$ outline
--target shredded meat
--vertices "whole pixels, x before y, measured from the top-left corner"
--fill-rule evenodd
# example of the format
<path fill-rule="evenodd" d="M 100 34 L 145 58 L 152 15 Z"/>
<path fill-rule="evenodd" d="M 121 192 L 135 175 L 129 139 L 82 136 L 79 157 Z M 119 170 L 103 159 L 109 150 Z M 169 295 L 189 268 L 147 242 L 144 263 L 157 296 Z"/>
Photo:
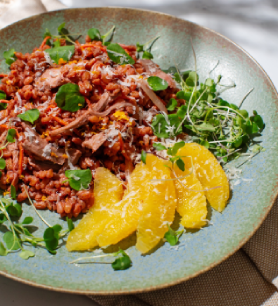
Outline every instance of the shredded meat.
<path fill-rule="evenodd" d="M 83 115 L 79 117 L 74 121 L 67 125 L 58 129 L 54 130 L 49 133 L 51 136 L 55 136 L 61 134 L 69 133 L 70 132 L 74 129 L 86 124 L 91 116 L 98 116 L 100 117 L 107 116 L 112 110 L 117 109 L 128 106 L 134 106 L 130 103 L 124 102 L 114 104 L 105 111 L 101 112 L 97 112 L 93 107 L 90 107 Z M 103 98 L 103 101 L 98 105 L 102 105 L 102 107 L 105 103 L 109 103 L 105 100 L 108 100 L 109 98 L 108 94 L 103 94 L 101 101 Z"/>
<path fill-rule="evenodd" d="M 144 67 L 147 73 L 153 76 L 157 76 L 165 80 L 171 88 L 176 88 L 176 85 L 171 76 L 172 75 L 167 74 L 161 70 L 157 64 L 156 64 L 151 60 L 143 59 L 141 59 L 137 61 L 139 63 Z"/>
<path fill-rule="evenodd" d="M 139 83 L 144 92 L 147 94 L 152 101 L 159 109 L 167 114 L 168 112 L 165 106 L 161 101 L 159 97 L 151 90 L 145 80 L 140 80 Z"/>
<path fill-rule="evenodd" d="M 35 84 L 38 88 L 49 89 L 58 87 L 66 83 L 66 81 L 62 73 L 61 68 L 52 68 L 47 70 L 38 78 L 38 79 Z"/>
<path fill-rule="evenodd" d="M 66 157 L 65 150 L 61 148 L 57 149 L 55 145 L 49 143 L 44 139 L 42 139 L 27 123 L 22 123 L 23 126 L 27 135 L 25 139 L 22 144 L 25 151 L 32 155 L 35 159 L 43 161 L 48 161 L 58 165 L 62 165 L 66 162 Z M 72 164 L 76 164 L 82 153 L 79 150 L 71 148 L 68 152 L 71 158 Z"/>
<path fill-rule="evenodd" d="M 108 137 L 108 133 L 105 132 L 101 132 L 93 136 L 88 140 L 83 142 L 82 146 L 92 149 L 93 154 L 100 146 L 104 144 Z"/>

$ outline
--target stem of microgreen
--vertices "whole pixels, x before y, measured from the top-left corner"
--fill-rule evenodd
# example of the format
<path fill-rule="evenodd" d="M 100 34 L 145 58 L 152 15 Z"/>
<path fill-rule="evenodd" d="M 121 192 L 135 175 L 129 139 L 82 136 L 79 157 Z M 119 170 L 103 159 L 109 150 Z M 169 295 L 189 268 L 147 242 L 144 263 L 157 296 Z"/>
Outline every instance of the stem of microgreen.
<path fill-rule="evenodd" d="M 238 115 L 246 121 L 248 120 L 241 114 L 237 111 L 227 106 L 216 106 L 218 107 L 213 107 L 212 110 L 218 110 L 222 108 L 222 109 L 226 109 L 230 110 Z"/>
<path fill-rule="evenodd" d="M 248 91 L 248 92 L 243 98 L 238 107 L 240 109 L 243 103 L 247 97 L 254 89 L 255 88 L 253 88 Z"/>
<path fill-rule="evenodd" d="M 214 71 L 219 64 L 220 61 L 218 59 L 217 62 L 215 66 L 210 70 L 209 75 Z"/>
<path fill-rule="evenodd" d="M 255 153 L 245 160 L 245 161 L 235 167 L 238 168 L 242 166 L 242 165 L 249 161 L 254 157 L 260 153 L 260 151 L 259 151 Z"/>
<path fill-rule="evenodd" d="M 1 207 L 2 207 L 1 210 L 4 214 L 8 221 L 9 221 L 11 230 L 12 230 L 13 236 L 14 237 L 13 244 L 10 250 L 7 251 L 12 251 L 13 248 L 15 244 L 16 240 L 16 234 L 14 228 L 13 223 L 10 218 L 9 214 L 7 213 L 4 205 L 2 201 L 0 199 Z"/>
<path fill-rule="evenodd" d="M 207 87 L 201 94 L 198 99 L 197 99 L 195 103 L 192 107 L 189 113 L 193 112 L 192 111 L 196 106 L 202 97 L 203 95 L 207 90 Z"/>
<path fill-rule="evenodd" d="M 116 253 L 111 253 L 113 254 L 97 255 L 98 256 L 82 257 L 78 258 L 75 260 L 74 260 L 71 262 L 69 263 L 71 264 L 75 263 L 82 260 L 82 261 L 84 260 L 88 260 L 97 258 L 112 257 L 116 255 Z"/>
<path fill-rule="evenodd" d="M 27 190 L 26 186 L 24 185 L 23 187 L 28 197 L 29 201 L 36 213 L 43 222 L 49 227 L 51 227 L 51 226 L 39 213 L 35 207 L 32 200 L 31 199 Z"/>

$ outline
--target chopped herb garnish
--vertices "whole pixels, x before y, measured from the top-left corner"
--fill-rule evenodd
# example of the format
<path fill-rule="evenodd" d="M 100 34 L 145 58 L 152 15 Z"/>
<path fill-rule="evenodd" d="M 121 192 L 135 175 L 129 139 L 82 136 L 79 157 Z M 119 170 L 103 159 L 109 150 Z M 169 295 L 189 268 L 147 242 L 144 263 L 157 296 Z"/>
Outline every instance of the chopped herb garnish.
<path fill-rule="evenodd" d="M 175 231 L 167 224 L 169 231 L 165 233 L 164 238 L 168 241 L 171 246 L 175 246 L 179 241 L 180 236 L 183 234 L 184 230 L 179 231 Z"/>
<path fill-rule="evenodd" d="M 58 107 L 64 110 L 72 112 L 75 112 L 80 109 L 84 107 L 85 102 L 85 98 L 80 94 L 79 87 L 77 84 L 68 83 L 61 86 L 58 91 L 55 98 L 55 102 L 56 102 Z"/>
<path fill-rule="evenodd" d="M 92 180 L 92 174 L 90 169 L 85 169 L 87 170 L 66 170 L 65 172 L 65 176 L 69 179 L 69 183 L 71 187 L 72 188 L 79 191 L 80 190 L 87 189 Z"/>
<path fill-rule="evenodd" d="M 6 100 L 6 93 L 4 91 L 0 90 L 0 100 Z M 0 103 L 0 110 L 3 110 L 7 108 L 7 103 Z"/>
<path fill-rule="evenodd" d="M 99 30 L 95 28 L 92 28 L 88 30 L 88 36 L 92 39 L 90 40 L 99 41 L 101 40 L 101 36 Z"/>
<path fill-rule="evenodd" d="M 14 185 L 11 185 L 11 195 L 12 199 L 16 199 L 16 189 Z"/>
<path fill-rule="evenodd" d="M 151 59 L 149 60 L 153 59 L 153 55 L 149 52 L 148 51 L 144 51 L 143 55 L 142 56 L 143 59 Z"/>
<path fill-rule="evenodd" d="M 36 254 L 29 250 L 22 250 L 19 255 L 21 258 L 26 260 L 30 258 L 30 257 L 34 257 L 35 255 Z"/>
<path fill-rule="evenodd" d="M 32 124 L 39 118 L 40 114 L 40 113 L 38 109 L 33 109 L 29 110 L 21 114 L 20 114 L 16 116 L 25 121 L 31 122 Z"/>
<path fill-rule="evenodd" d="M 153 143 L 153 147 L 158 151 L 165 150 L 167 149 L 165 146 L 160 143 Z"/>
<path fill-rule="evenodd" d="M 128 55 L 124 49 L 118 44 L 114 43 L 112 43 L 107 46 L 107 52 L 110 59 L 116 63 L 121 65 L 128 64 L 134 64 L 135 62 L 132 57 Z"/>
<path fill-rule="evenodd" d="M 6 142 L 14 143 L 15 141 L 16 130 L 14 129 L 9 129 L 7 135 L 6 140 L 8 141 Z"/>
<path fill-rule="evenodd" d="M 141 160 L 145 165 L 146 163 L 146 159 L 147 155 L 146 151 L 142 150 L 141 155 Z"/>
<path fill-rule="evenodd" d="M 131 263 L 132 263 L 130 258 L 123 250 L 119 250 L 115 256 L 120 255 L 118 254 L 122 255 L 116 259 L 112 264 L 112 268 L 115 270 L 124 270 L 128 269 L 131 265 Z"/>
<path fill-rule="evenodd" d="M 66 62 L 68 62 L 71 58 L 73 54 L 75 49 L 74 45 L 64 46 L 60 46 L 60 45 L 59 41 L 55 41 L 54 46 L 53 48 L 47 49 L 44 51 L 47 52 L 52 60 L 57 64 L 59 64 L 59 60 L 61 60 L 61 59 Z"/>
<path fill-rule="evenodd" d="M 140 52 L 143 52 L 142 58 L 145 59 L 153 59 L 153 53 L 152 55 L 151 50 L 155 42 L 157 41 L 160 36 L 156 36 L 158 37 L 153 38 L 143 45 L 142 45 L 138 43 L 136 44 L 137 48 L 136 50 L 138 53 L 138 57 Z"/>
<path fill-rule="evenodd" d="M 7 64 L 10 65 L 14 62 L 15 62 L 17 58 L 16 59 L 15 53 L 15 49 L 12 48 L 7 51 L 4 51 L 3 55 L 5 59 Z"/>
<path fill-rule="evenodd" d="M 110 43 L 112 41 L 116 26 L 115 28 L 114 24 L 111 29 L 105 34 L 101 36 L 101 39 L 103 43 L 103 45 L 108 46 Z"/>
<path fill-rule="evenodd" d="M 147 80 L 147 81 L 149 85 L 152 89 L 154 91 L 158 91 L 167 89 L 168 85 L 167 81 L 164 81 L 166 80 L 159 78 L 161 77 L 154 76 L 150 76 Z"/>
<path fill-rule="evenodd" d="M 1 170 L 5 169 L 6 165 L 5 159 L 1 158 L 0 159 L 0 168 Z"/>
<path fill-rule="evenodd" d="M 56 254 L 56 250 L 58 246 L 59 242 L 60 235 L 59 235 L 62 229 L 62 227 L 58 224 L 48 228 L 45 231 L 43 236 L 46 247 L 49 252 L 53 254 Z"/>
<path fill-rule="evenodd" d="M 172 111 L 174 111 L 176 109 L 177 105 L 177 101 L 173 98 L 172 97 L 167 105 L 167 110 Z"/>
<path fill-rule="evenodd" d="M 66 216 L 66 220 L 68 225 L 68 230 L 71 231 L 74 229 L 74 225 L 72 219 L 71 219 L 67 217 Z"/>

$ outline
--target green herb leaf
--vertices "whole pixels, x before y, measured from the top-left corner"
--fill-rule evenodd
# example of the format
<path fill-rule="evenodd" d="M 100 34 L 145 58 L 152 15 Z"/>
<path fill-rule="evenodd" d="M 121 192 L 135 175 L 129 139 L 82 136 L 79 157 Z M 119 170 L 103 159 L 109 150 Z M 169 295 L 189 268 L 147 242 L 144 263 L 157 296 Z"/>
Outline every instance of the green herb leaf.
<path fill-rule="evenodd" d="M 26 250 L 22 250 L 19 255 L 21 258 L 26 260 L 30 258 L 30 257 L 34 257 L 35 255 L 32 251 Z"/>
<path fill-rule="evenodd" d="M 6 100 L 6 93 L 4 91 L 0 90 L 0 100 Z M 7 108 L 7 103 L 0 103 L 0 110 L 3 110 Z"/>
<path fill-rule="evenodd" d="M 168 230 L 169 228 L 168 232 L 165 233 L 164 238 L 168 241 L 171 246 L 175 246 L 178 243 L 179 239 L 179 238 L 183 232 L 183 230 L 181 231 L 175 232 L 168 224 Z"/>
<path fill-rule="evenodd" d="M 66 46 L 57 46 L 57 45 L 52 48 L 44 50 L 47 52 L 52 60 L 57 64 L 59 63 L 59 59 L 62 59 L 67 62 L 68 61 L 69 61 L 74 53 L 75 49 L 74 45 Z"/>
<path fill-rule="evenodd" d="M 10 65 L 17 59 L 14 53 L 15 53 L 15 49 L 12 48 L 7 51 L 3 51 L 5 52 L 3 53 L 4 59 L 5 59 L 7 64 Z"/>
<path fill-rule="evenodd" d="M 57 103 L 58 107 L 64 110 L 72 112 L 75 112 L 80 109 L 84 107 L 85 102 L 85 98 L 80 94 L 79 87 L 77 84 L 68 83 L 61 86 L 58 91 L 55 98 L 55 102 Z"/>
<path fill-rule="evenodd" d="M 0 158 L 0 168 L 1 170 L 5 169 L 6 165 L 6 163 L 4 159 L 2 158 Z"/>
<path fill-rule="evenodd" d="M 37 109 L 31 109 L 27 111 L 21 114 L 20 114 L 16 116 L 23 120 L 29 122 L 33 123 L 32 124 L 39 118 L 40 114 L 39 110 Z"/>
<path fill-rule="evenodd" d="M 185 165 L 182 159 L 180 157 L 176 162 L 177 165 L 180 170 L 183 171 L 185 170 Z"/>
<path fill-rule="evenodd" d="M 153 59 L 153 55 L 149 52 L 148 51 L 144 51 L 143 55 L 142 56 L 143 59 L 151 59 L 149 60 Z"/>
<path fill-rule="evenodd" d="M 137 48 L 136 49 L 137 52 L 143 52 L 144 45 L 142 45 L 137 42 L 136 45 Z"/>
<path fill-rule="evenodd" d="M 72 219 L 71 219 L 67 217 L 66 218 L 67 222 L 69 231 L 71 231 L 75 228 L 73 223 Z"/>
<path fill-rule="evenodd" d="M 8 250 L 16 250 L 20 249 L 20 243 L 18 237 L 13 235 L 13 234 L 10 230 L 3 235 L 3 239 L 6 244 Z"/>
<path fill-rule="evenodd" d="M 210 145 L 208 141 L 204 140 L 203 139 L 200 143 L 200 144 L 208 149 L 209 149 Z"/>
<path fill-rule="evenodd" d="M 146 164 L 146 160 L 147 154 L 144 150 L 142 150 L 141 155 L 141 161 L 145 164 Z"/>
<path fill-rule="evenodd" d="M 132 57 L 129 56 L 126 52 L 119 44 L 113 43 L 114 44 L 109 44 L 109 46 L 107 46 L 107 52 L 110 59 L 116 63 L 121 65 L 126 64 L 134 64 L 135 62 Z"/>
<path fill-rule="evenodd" d="M 172 97 L 167 105 L 167 110 L 172 111 L 174 111 L 175 110 L 177 105 L 177 101 L 173 98 Z"/>
<path fill-rule="evenodd" d="M 15 141 L 16 130 L 14 129 L 9 129 L 7 135 L 6 140 L 11 143 L 14 143 Z"/>
<path fill-rule="evenodd" d="M 188 101 L 189 101 L 190 98 L 192 93 L 191 92 L 179 91 L 176 95 L 178 99 L 182 99 Z"/>
<path fill-rule="evenodd" d="M 153 147 L 158 151 L 165 150 L 167 149 L 165 146 L 160 143 L 153 143 Z"/>
<path fill-rule="evenodd" d="M 214 132 L 216 130 L 216 126 L 215 128 L 212 124 L 204 122 L 203 123 L 199 125 L 195 125 L 196 129 L 200 131 L 207 131 Z"/>
<path fill-rule="evenodd" d="M 12 205 L 14 204 L 10 204 L 6 209 L 8 213 L 11 217 L 20 217 L 22 213 L 22 209 L 20 205 L 18 204 Z M 13 186 L 12 184 L 11 186 Z"/>
<path fill-rule="evenodd" d="M 46 28 L 44 33 L 43 38 L 47 37 L 48 36 L 52 38 L 52 35 L 48 28 Z M 51 46 L 51 43 L 49 38 L 46 42 L 46 46 L 47 45 Z"/>
<path fill-rule="evenodd" d="M 131 265 L 132 262 L 131 261 L 129 256 L 122 250 L 118 251 L 120 252 L 118 253 L 122 255 L 122 256 L 116 259 L 112 264 L 113 269 L 116 270 L 124 270 L 128 269 Z"/>
<path fill-rule="evenodd" d="M 101 36 L 99 30 L 95 28 L 92 28 L 88 30 L 88 35 L 91 39 L 92 40 L 97 41 L 101 41 Z"/>
<path fill-rule="evenodd" d="M 12 199 L 16 199 L 16 189 L 14 185 L 11 185 L 11 195 Z"/>
<path fill-rule="evenodd" d="M 3 222 L 7 221 L 7 219 L 5 215 L 1 213 L 0 216 L 0 224 L 5 223 Z"/>
<path fill-rule="evenodd" d="M 25 217 L 25 218 L 22 222 L 22 224 L 27 225 L 32 223 L 33 222 L 33 218 L 31 217 Z"/>
<path fill-rule="evenodd" d="M 255 115 L 253 118 L 253 116 L 251 117 L 252 121 L 256 123 L 256 124 L 260 130 L 264 128 L 264 123 L 262 117 L 259 115 Z"/>
<path fill-rule="evenodd" d="M 108 43 L 112 41 L 114 33 L 116 27 L 114 25 L 107 33 L 101 36 L 101 39 L 104 45 L 106 45 L 106 43 Z"/>
<path fill-rule="evenodd" d="M 161 77 L 154 76 L 152 76 L 148 78 L 147 81 L 150 87 L 151 87 L 153 91 L 158 91 L 167 89 L 168 85 L 167 81 L 164 81 L 166 80 L 159 78 Z"/>
<path fill-rule="evenodd" d="M 160 37 L 161 36 L 157 36 L 147 42 L 146 44 L 145 42 L 144 49 L 150 52 L 154 44 Z"/>
<path fill-rule="evenodd" d="M 171 114 L 167 116 L 168 115 L 157 114 L 154 118 L 152 122 L 152 126 L 154 133 L 157 137 L 162 138 L 174 137 L 182 132 L 182 127 L 180 127 L 179 126 L 181 121 L 178 116 L 177 114 Z M 178 126 L 179 128 L 177 131 Z M 167 118 L 164 117 L 168 116 L 167 117 Z"/>
<path fill-rule="evenodd" d="M 44 240 L 47 250 L 54 254 L 56 253 L 55 250 L 58 247 L 59 241 L 56 234 L 55 230 L 51 227 L 50 227 L 46 229 L 43 236 Z"/>
<path fill-rule="evenodd" d="M 7 255 L 7 251 L 5 247 L 1 241 L 0 244 L 0 256 L 6 256 Z"/>
<path fill-rule="evenodd" d="M 187 77 L 185 83 L 186 81 L 186 85 L 190 87 L 194 87 L 196 84 L 197 86 L 196 79 L 198 83 L 198 75 L 195 71 L 191 71 L 190 73 L 189 71 L 189 76 Z"/>
<path fill-rule="evenodd" d="M 177 154 L 177 152 L 180 148 L 184 147 L 185 143 L 186 142 L 183 141 L 175 143 L 173 147 L 172 148 L 172 154 L 170 155 L 174 155 L 173 156 Z"/>
<path fill-rule="evenodd" d="M 87 170 L 66 170 L 65 172 L 65 176 L 69 179 L 69 183 L 71 187 L 72 188 L 79 191 L 80 190 L 89 188 L 88 187 L 92 180 L 92 174 L 90 169 L 85 169 Z"/>
<path fill-rule="evenodd" d="M 59 26 L 58 27 L 58 32 L 61 36 L 63 38 L 66 40 L 66 44 L 69 45 L 74 45 L 76 40 L 81 36 L 75 38 L 69 35 L 69 31 L 65 28 L 65 22 L 63 23 Z"/>

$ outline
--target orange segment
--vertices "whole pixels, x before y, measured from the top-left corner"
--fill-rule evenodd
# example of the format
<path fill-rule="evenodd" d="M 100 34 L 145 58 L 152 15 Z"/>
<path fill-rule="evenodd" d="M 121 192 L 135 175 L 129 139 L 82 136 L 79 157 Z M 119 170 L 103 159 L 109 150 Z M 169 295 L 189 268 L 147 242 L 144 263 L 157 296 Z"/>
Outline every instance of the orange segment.
<path fill-rule="evenodd" d="M 145 185 L 146 190 L 145 195 L 144 205 L 137 229 L 137 240 L 136 247 L 141 253 L 146 253 L 155 247 L 160 241 L 168 230 L 167 224 L 171 224 L 173 222 L 177 199 L 176 201 L 175 187 L 173 181 L 159 181 L 160 179 L 164 179 L 168 180 L 171 179 L 171 170 L 164 166 L 166 163 L 154 155 L 148 154 L 146 160 L 146 165 L 151 172 L 152 176 L 152 179 L 158 179 L 158 181 L 149 181 Z"/>
<path fill-rule="evenodd" d="M 191 156 L 192 158 L 194 168 L 194 172 L 204 189 L 210 189 L 212 190 L 206 191 L 205 190 L 205 194 L 208 201 L 213 208 L 221 213 L 225 207 L 229 198 L 229 183 L 225 173 L 221 166 L 217 160 L 211 152 L 203 146 L 196 143 L 186 143 L 184 147 L 183 147 L 178 151 L 177 155 L 184 156 Z M 185 157 L 183 159 L 185 163 L 185 168 L 191 168 L 191 158 Z M 210 188 L 219 187 L 219 188 L 212 189 Z"/>
<path fill-rule="evenodd" d="M 190 169 L 185 168 L 185 171 L 181 171 L 175 163 L 174 168 L 174 172 L 177 177 L 181 177 L 188 176 L 179 180 L 174 181 L 177 193 L 177 198 L 178 202 L 177 205 L 177 209 L 178 213 L 182 216 L 180 223 L 186 228 L 200 228 L 206 225 L 206 221 L 205 221 L 207 214 L 207 205 L 206 198 L 203 192 L 197 191 L 203 189 L 201 183 Z"/>
<path fill-rule="evenodd" d="M 123 189 L 121 181 L 107 169 L 101 167 L 96 169 L 94 185 L 94 198 L 95 196 L 94 204 L 80 222 L 74 230 L 70 232 L 66 246 L 68 251 L 87 250 L 92 248 L 98 245 L 96 239 L 106 225 L 108 221 L 112 220 L 114 216 L 114 206 L 121 200 L 123 193 Z"/>
<path fill-rule="evenodd" d="M 117 243 L 121 240 L 125 238 L 135 231 L 137 227 L 139 218 L 141 214 L 143 207 L 143 201 L 146 194 L 145 185 L 151 179 L 151 174 L 147 166 L 141 163 L 136 166 L 130 177 L 128 181 L 128 186 L 123 198 L 123 200 L 116 204 L 115 203 L 115 207 L 119 212 L 113 216 L 113 220 L 108 223 L 102 233 L 98 236 L 97 241 L 101 247 L 106 246 Z"/>

